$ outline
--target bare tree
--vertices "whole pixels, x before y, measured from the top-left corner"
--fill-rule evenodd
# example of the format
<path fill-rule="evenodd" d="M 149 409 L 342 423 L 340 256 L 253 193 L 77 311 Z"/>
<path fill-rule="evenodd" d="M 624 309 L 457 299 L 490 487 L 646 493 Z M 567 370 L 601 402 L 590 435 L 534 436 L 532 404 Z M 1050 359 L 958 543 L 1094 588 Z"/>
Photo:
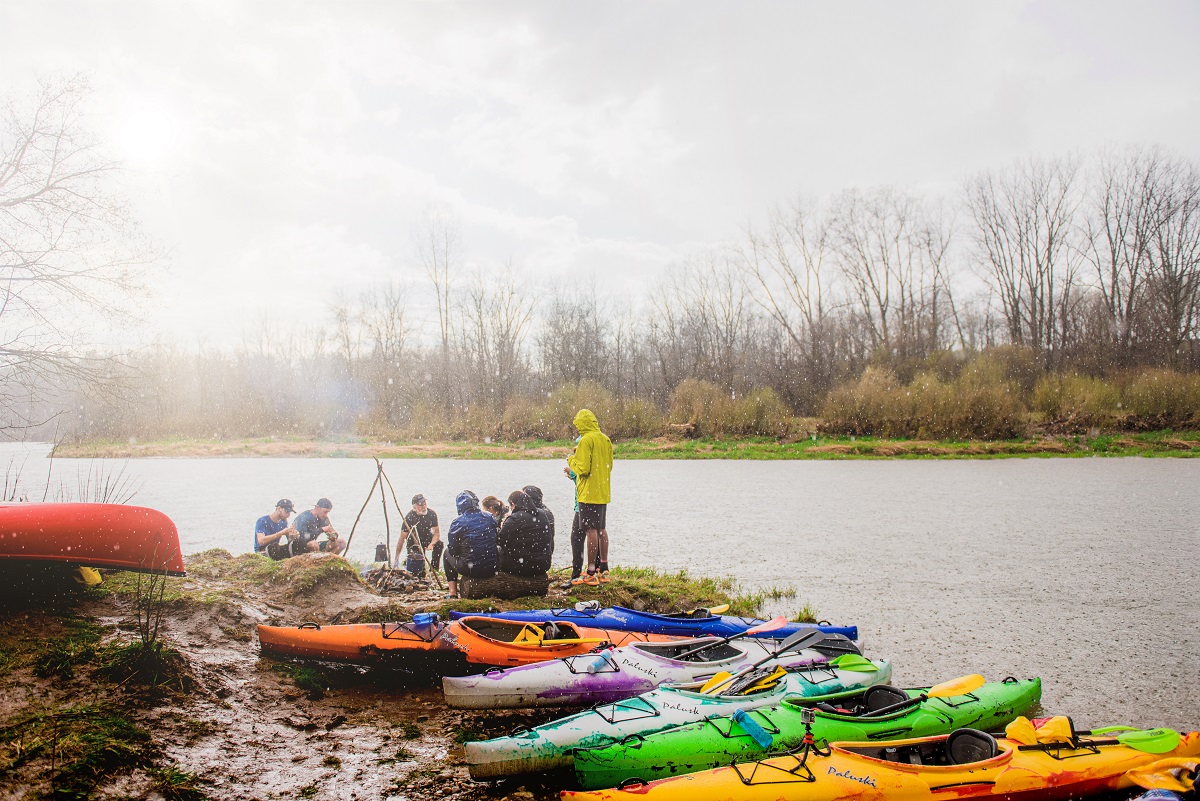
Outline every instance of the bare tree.
<path fill-rule="evenodd" d="M 550 386 L 589 380 L 605 383 L 609 369 L 610 320 L 613 314 L 598 295 L 594 283 L 556 287 L 544 307 L 537 342 L 537 347 L 542 370 Z"/>
<path fill-rule="evenodd" d="M 93 334 L 88 322 L 111 321 L 130 311 L 127 300 L 141 288 L 140 273 L 158 257 L 139 232 L 114 184 L 120 166 L 105 156 L 100 143 L 91 131 L 83 108 L 91 91 L 81 77 L 59 82 L 43 82 L 33 99 L 4 101 L 0 110 L 0 397 L 8 399 L 30 384 L 53 385 L 72 379 L 100 385 L 107 371 L 105 360 L 84 357 L 83 348 Z M 17 419 L 6 426 L 32 424 L 38 421 Z"/>
<path fill-rule="evenodd" d="M 1076 195 L 1077 163 L 1073 160 L 1042 161 L 1030 158 L 1005 171 L 981 173 L 966 184 L 966 202 L 976 223 L 975 240 L 978 259 L 1001 304 L 1010 343 L 1030 346 L 1043 354 L 1049 362 L 1073 335 L 1068 325 L 1075 302 L 1079 267 L 1074 222 L 1078 199 Z"/>
<path fill-rule="evenodd" d="M 478 275 L 464 291 L 460 312 L 459 344 L 463 354 L 472 400 L 501 407 L 517 387 L 524 385 L 523 376 L 518 374 L 522 361 L 523 344 L 538 301 L 538 296 L 519 280 L 509 264 L 503 272 Z"/>
<path fill-rule="evenodd" d="M 830 247 L 829 223 L 812 200 L 798 199 L 785 208 L 775 207 L 763 232 L 747 226 L 744 243 L 736 252 L 738 261 L 751 288 L 750 297 L 784 333 L 801 360 L 805 372 L 811 384 L 827 389 L 832 379 L 832 340 L 836 325 L 833 315 L 834 277 L 827 259 Z"/>
<path fill-rule="evenodd" d="M 456 271 L 459 266 L 461 255 L 461 230 L 457 219 L 445 209 L 429 208 L 419 222 L 413 234 L 415 248 L 426 274 L 434 288 L 441 348 L 440 383 L 443 402 L 448 405 L 452 402 L 450 383 L 453 320 L 451 306 Z"/>
<path fill-rule="evenodd" d="M 943 307 L 951 293 L 945 270 L 945 257 L 950 237 L 949 228 L 926 210 L 924 203 L 915 196 L 886 187 L 868 193 L 850 189 L 835 198 L 830 219 L 831 242 L 842 274 L 855 302 L 855 318 L 871 338 L 867 345 L 872 353 L 884 352 L 905 359 L 921 358 L 942 345 Z"/>
<path fill-rule="evenodd" d="M 1151 243 L 1150 272 L 1148 283 L 1150 315 L 1154 333 L 1163 344 L 1167 363 L 1176 366 L 1195 366 L 1197 356 L 1195 339 L 1200 327 L 1200 172 L 1194 164 L 1175 163 L 1163 175 L 1162 188 L 1168 200 L 1161 222 Z"/>
<path fill-rule="evenodd" d="M 1152 269 L 1152 253 L 1160 228 L 1164 224 L 1170 204 L 1164 173 L 1170 169 L 1162 151 L 1136 148 L 1120 153 L 1106 153 L 1100 157 L 1091 194 L 1087 224 L 1087 256 L 1095 271 L 1098 287 L 1111 328 L 1108 339 L 1115 344 L 1122 362 L 1128 364 L 1133 357 L 1134 342 L 1145 294 L 1145 285 Z"/>

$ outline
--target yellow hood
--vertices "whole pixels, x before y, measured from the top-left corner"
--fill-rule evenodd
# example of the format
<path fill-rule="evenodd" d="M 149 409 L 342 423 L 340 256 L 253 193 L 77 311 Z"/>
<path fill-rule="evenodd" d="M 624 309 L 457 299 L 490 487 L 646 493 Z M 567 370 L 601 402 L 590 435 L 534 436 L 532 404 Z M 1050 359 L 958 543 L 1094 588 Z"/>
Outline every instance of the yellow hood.
<path fill-rule="evenodd" d="M 599 422 L 593 412 L 585 408 L 578 411 L 573 421 L 574 425 L 581 435 L 593 431 L 600 431 Z"/>

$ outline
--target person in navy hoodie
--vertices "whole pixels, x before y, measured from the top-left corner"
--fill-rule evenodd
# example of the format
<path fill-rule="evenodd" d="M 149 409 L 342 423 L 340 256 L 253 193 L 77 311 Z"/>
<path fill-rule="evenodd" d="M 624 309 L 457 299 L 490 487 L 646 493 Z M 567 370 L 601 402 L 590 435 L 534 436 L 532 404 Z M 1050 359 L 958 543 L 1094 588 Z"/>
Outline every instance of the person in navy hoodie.
<path fill-rule="evenodd" d="M 492 515 L 481 510 L 477 496 L 469 490 L 464 490 L 456 497 L 456 506 L 459 514 L 451 524 L 447 536 L 447 546 L 443 561 L 448 587 L 448 598 L 459 598 L 458 587 L 459 574 L 474 578 L 490 578 L 496 574 L 498 559 L 496 522 Z"/>

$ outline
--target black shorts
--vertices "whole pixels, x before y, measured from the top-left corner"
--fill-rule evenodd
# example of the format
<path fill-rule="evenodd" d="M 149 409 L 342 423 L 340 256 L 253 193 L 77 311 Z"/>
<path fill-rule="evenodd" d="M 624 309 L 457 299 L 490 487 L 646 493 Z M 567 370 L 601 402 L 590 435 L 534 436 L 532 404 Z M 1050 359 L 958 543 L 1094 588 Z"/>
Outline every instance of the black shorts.
<path fill-rule="evenodd" d="M 598 504 L 580 503 L 578 516 L 580 528 L 585 531 L 591 529 L 599 531 L 606 529 L 606 514 L 607 504 Z"/>

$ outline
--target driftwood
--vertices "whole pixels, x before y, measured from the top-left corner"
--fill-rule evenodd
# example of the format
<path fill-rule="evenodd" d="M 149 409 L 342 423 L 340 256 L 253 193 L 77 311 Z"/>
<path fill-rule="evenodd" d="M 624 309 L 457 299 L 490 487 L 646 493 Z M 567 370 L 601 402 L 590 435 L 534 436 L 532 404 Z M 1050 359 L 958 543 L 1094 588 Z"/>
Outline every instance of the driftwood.
<path fill-rule="evenodd" d="M 693 421 L 686 423 L 675 423 L 669 424 L 668 428 L 674 433 L 690 439 L 699 438 L 701 434 L 699 422 Z"/>
<path fill-rule="evenodd" d="M 382 595 L 403 595 L 431 589 L 430 581 L 401 569 L 383 567 L 370 570 L 363 576 L 365 581 Z"/>
<path fill-rule="evenodd" d="M 461 597 L 471 599 L 494 598 L 509 600 L 529 596 L 545 596 L 549 589 L 549 577 L 545 574 L 531 577 L 519 576 L 503 573 L 498 573 L 490 578 L 481 579 L 462 576 L 459 582 L 459 589 Z"/>

